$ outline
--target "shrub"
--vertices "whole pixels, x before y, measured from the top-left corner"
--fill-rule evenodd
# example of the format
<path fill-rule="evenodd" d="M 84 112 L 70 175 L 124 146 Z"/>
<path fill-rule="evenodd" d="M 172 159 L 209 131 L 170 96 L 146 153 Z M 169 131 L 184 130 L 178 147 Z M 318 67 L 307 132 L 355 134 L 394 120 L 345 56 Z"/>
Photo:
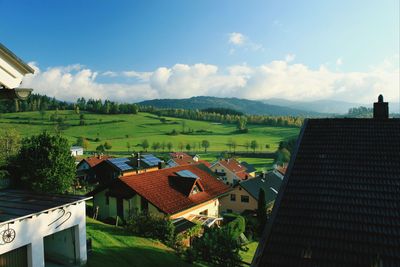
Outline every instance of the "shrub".
<path fill-rule="evenodd" d="M 239 215 L 234 214 L 230 214 L 228 215 L 224 215 L 224 221 L 226 217 L 227 218 L 229 222 L 224 226 L 233 239 L 238 239 L 240 235 L 241 234 L 245 232 L 246 225 L 244 217 Z M 231 219 L 234 218 L 233 220 Z"/>
<path fill-rule="evenodd" d="M 236 239 L 235 240 L 226 228 L 206 228 L 205 232 L 202 237 L 193 239 L 192 247 L 186 252 L 186 257 L 187 261 L 192 262 L 200 259 L 208 262 L 214 265 L 219 266 L 241 266 L 241 257 L 239 253 L 240 246 Z"/>
<path fill-rule="evenodd" d="M 168 217 L 162 216 L 158 216 L 146 213 L 137 213 L 133 215 L 128 219 L 126 224 L 127 226 L 127 230 L 132 233 L 136 235 L 158 239 L 168 244 L 173 244 L 175 235 L 175 228 L 172 222 Z"/>

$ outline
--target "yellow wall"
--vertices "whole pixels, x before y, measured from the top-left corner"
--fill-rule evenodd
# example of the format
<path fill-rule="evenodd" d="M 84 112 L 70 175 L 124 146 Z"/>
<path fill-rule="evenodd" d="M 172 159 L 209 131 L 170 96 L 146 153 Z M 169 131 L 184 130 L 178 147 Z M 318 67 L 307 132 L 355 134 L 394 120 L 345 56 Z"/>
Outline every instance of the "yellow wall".
<path fill-rule="evenodd" d="M 218 199 L 214 199 L 209 201 L 195 206 L 191 208 L 185 210 L 181 212 L 176 213 L 172 215 L 171 214 L 171 219 L 180 218 L 178 217 L 183 217 L 187 218 L 191 215 L 198 215 L 205 210 L 209 211 L 207 216 L 212 217 L 219 217 L 219 208 L 220 204 Z"/>
<path fill-rule="evenodd" d="M 221 207 L 221 211 L 225 212 L 229 209 L 236 213 L 241 213 L 246 210 L 256 210 L 258 205 L 257 200 L 250 195 L 246 190 L 242 189 L 240 185 L 239 185 L 232 191 L 228 195 L 224 196 L 220 199 Z M 245 202 L 241 202 L 241 198 L 242 194 L 249 197 L 249 202 L 247 203 Z M 236 201 L 231 201 L 231 194 L 235 194 L 236 196 Z"/>
<path fill-rule="evenodd" d="M 210 169 L 214 172 L 216 171 L 220 173 L 224 172 L 227 179 L 222 181 L 226 184 L 232 185 L 234 179 L 238 179 L 235 174 L 225 167 L 218 162 L 213 166 Z"/>

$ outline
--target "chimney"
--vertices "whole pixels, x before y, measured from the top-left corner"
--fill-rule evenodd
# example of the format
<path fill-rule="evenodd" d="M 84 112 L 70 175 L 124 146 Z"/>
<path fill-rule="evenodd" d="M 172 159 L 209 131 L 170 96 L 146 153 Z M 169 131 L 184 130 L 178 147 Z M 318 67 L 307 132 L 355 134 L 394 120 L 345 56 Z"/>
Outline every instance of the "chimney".
<path fill-rule="evenodd" d="M 373 118 L 376 119 L 388 119 L 389 115 L 388 106 L 388 102 L 383 102 L 383 96 L 381 95 L 379 95 L 378 100 L 379 101 L 374 103 Z"/>

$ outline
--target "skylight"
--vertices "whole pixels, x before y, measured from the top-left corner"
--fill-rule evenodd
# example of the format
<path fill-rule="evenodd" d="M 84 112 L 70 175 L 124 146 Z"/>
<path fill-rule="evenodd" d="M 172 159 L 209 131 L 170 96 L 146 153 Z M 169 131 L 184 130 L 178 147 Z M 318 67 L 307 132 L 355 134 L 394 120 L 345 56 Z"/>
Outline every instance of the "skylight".
<path fill-rule="evenodd" d="M 200 178 L 197 175 L 188 170 L 183 170 L 176 172 L 177 175 L 181 177 L 189 178 L 193 178 L 195 179 Z"/>

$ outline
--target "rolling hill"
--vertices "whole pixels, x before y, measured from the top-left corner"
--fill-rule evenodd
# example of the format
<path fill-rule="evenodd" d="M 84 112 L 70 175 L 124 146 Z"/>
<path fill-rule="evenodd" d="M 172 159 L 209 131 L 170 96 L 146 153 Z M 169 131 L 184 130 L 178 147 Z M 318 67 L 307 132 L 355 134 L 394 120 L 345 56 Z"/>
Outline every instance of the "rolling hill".
<path fill-rule="evenodd" d="M 351 102 L 341 101 L 336 100 L 324 99 L 312 101 L 292 101 L 284 99 L 278 98 L 272 98 L 261 101 L 266 104 L 271 104 L 289 108 L 321 113 L 330 114 L 344 114 L 348 112 L 350 108 L 358 107 L 362 106 L 367 107 L 372 107 L 372 102 L 368 104 L 363 104 Z M 399 103 L 394 102 L 389 104 L 390 112 L 399 113 Z"/>
<path fill-rule="evenodd" d="M 158 108 L 166 108 L 189 109 L 199 109 L 199 110 L 207 108 L 227 108 L 236 110 L 246 114 L 255 115 L 289 116 L 318 116 L 322 114 L 312 111 L 306 111 L 299 109 L 292 108 L 269 104 L 264 103 L 260 101 L 251 100 L 234 98 L 223 98 L 204 96 L 198 96 L 185 99 L 158 99 L 143 101 L 136 104 L 144 106 L 152 106 Z"/>

